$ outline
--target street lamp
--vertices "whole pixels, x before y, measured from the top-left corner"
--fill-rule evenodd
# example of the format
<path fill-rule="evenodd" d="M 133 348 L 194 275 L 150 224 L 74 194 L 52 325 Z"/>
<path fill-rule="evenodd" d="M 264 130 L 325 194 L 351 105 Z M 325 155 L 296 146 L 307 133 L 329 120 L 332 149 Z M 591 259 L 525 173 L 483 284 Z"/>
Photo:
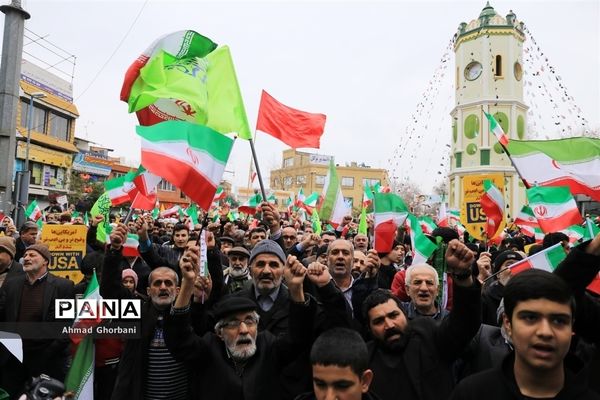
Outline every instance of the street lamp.
<path fill-rule="evenodd" d="M 33 105 L 33 98 L 38 99 L 45 98 L 46 94 L 42 92 L 31 92 L 30 95 L 30 101 L 28 106 L 27 129 L 27 135 L 25 165 L 25 171 L 29 172 L 29 158 L 30 140 L 30 136 L 32 127 Z M 26 183 L 29 184 L 29 182 Z"/>

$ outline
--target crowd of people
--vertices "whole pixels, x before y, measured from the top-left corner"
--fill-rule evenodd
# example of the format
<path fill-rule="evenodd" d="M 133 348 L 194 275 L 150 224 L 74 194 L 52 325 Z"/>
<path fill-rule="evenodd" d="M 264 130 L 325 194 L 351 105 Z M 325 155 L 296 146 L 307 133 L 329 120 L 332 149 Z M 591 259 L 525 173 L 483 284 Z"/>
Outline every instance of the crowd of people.
<path fill-rule="evenodd" d="M 600 271 L 600 234 L 588 242 L 571 244 L 563 233 L 548 233 L 540 245 L 522 234 L 511 235 L 496 247 L 468 240 L 449 227 L 435 229 L 429 237 L 438 248 L 426 263 L 413 263 L 410 237 L 400 228 L 389 253 L 374 251 L 372 224 L 366 234 L 357 233 L 351 216 L 334 229 L 315 232 L 311 221 L 301 221 L 294 213 L 283 217 L 272 203 L 262 203 L 252 227 L 246 219 L 232 220 L 224 214 L 215 221 L 193 226 L 186 220 L 155 218 L 149 213 L 138 213 L 128 220 L 113 219 L 107 243 L 97 240 L 97 230 L 104 217 L 90 219 L 87 236 L 87 253 L 81 262 L 82 282 L 73 282 L 49 273 L 52 255 L 40 238 L 38 224 L 30 221 L 17 228 L 8 217 L 3 220 L 4 236 L 0 236 L 0 322 L 54 322 L 54 299 L 82 297 L 95 272 L 104 299 L 140 299 L 142 303 L 139 338 L 127 339 L 116 337 L 96 339 L 94 399 L 257 399 L 383 399 L 434 400 L 445 399 L 600 399 L 600 324 L 600 299 L 585 289 Z M 12 397 L 21 395 L 27 379 L 43 373 L 64 381 L 74 353 L 74 345 L 68 338 L 23 339 L 23 363 L 0 347 L 0 387 Z M 560 242 L 569 254 L 554 272 L 532 269 L 513 275 L 510 265 Z M 123 250 L 128 234 L 137 234 L 139 256 L 124 256 Z M 63 212 L 45 223 L 84 224 L 84 220 Z M 199 267 L 203 248 L 207 259 L 206 274 Z M 204 228 L 206 241 L 197 240 Z"/>

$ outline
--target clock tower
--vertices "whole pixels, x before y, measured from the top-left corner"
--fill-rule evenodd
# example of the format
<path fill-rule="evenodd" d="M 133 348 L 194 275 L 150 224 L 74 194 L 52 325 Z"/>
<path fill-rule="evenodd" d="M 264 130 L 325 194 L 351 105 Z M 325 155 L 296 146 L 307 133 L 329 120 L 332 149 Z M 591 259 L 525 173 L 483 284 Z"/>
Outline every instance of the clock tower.
<path fill-rule="evenodd" d="M 506 206 L 505 216 L 509 214 L 513 218 L 520 210 L 526 199 L 524 186 L 506 154 L 489 128 L 489 123 L 484 112 L 493 115 L 510 139 L 524 139 L 526 134 L 526 115 L 528 107 L 523 103 L 523 43 L 525 39 L 522 24 L 511 11 L 504 17 L 496 13 L 488 2 L 477 19 L 460 25 L 454 41 L 455 61 L 455 108 L 451 111 L 452 121 L 452 133 L 449 182 L 449 207 L 461 210 L 461 220 L 471 235 L 481 239 L 482 228 L 485 223 L 485 217 L 480 211 L 479 200 L 483 192 L 483 179 L 490 179 L 503 193 Z"/>

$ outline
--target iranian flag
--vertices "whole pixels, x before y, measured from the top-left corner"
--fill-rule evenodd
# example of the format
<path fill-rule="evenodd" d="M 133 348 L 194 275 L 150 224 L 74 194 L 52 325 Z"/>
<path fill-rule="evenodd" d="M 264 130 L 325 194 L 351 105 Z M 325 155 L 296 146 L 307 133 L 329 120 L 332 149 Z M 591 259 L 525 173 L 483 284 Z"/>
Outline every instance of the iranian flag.
<path fill-rule="evenodd" d="M 194 202 L 185 210 L 185 214 L 190 217 L 190 223 L 192 224 L 191 228 L 192 230 L 195 225 L 199 224 L 198 215 L 198 210 Z"/>
<path fill-rule="evenodd" d="M 600 234 L 600 229 L 589 217 L 585 219 L 584 232 L 583 240 L 585 241 L 590 240 L 594 238 L 599 234 Z"/>
<path fill-rule="evenodd" d="M 238 207 L 238 211 L 250 215 L 254 215 L 257 211 L 257 209 L 262 201 L 262 197 L 260 193 L 258 193 L 253 196 L 248 199 L 248 200 Z"/>
<path fill-rule="evenodd" d="M 409 230 L 410 237 L 413 244 L 413 265 L 425 263 L 437 248 L 436 244 L 431 241 L 424 233 L 421 228 L 421 224 L 418 218 L 411 214 L 408 214 L 408 218 L 406 220 L 406 224 Z"/>
<path fill-rule="evenodd" d="M 527 226 L 532 227 L 538 227 L 539 225 L 538 221 L 534 214 L 532 209 L 528 205 L 524 205 L 514 220 L 514 224 L 522 229 Z"/>
<path fill-rule="evenodd" d="M 309 215 L 311 215 L 313 211 L 317 206 L 317 204 L 319 200 L 319 195 L 317 192 L 313 192 L 312 194 L 307 197 L 301 202 L 299 203 L 299 207 L 300 207 L 306 211 Z"/>
<path fill-rule="evenodd" d="M 140 256 L 140 254 L 138 249 L 139 243 L 139 238 L 137 234 L 134 234 L 128 233 L 126 241 L 123 246 L 123 256 L 130 257 L 135 257 Z"/>
<path fill-rule="evenodd" d="M 160 176 L 179 188 L 192 200 L 205 210 L 209 209 L 222 176 L 233 145 L 232 139 L 207 127 L 182 121 L 168 121 L 150 126 L 137 126 L 137 132 L 142 140 L 142 164 L 151 172 Z"/>
<path fill-rule="evenodd" d="M 504 201 L 503 196 L 499 189 L 493 184 L 491 180 L 484 180 L 484 193 L 482 196 L 480 201 L 481 207 L 486 215 L 486 223 L 485 232 L 488 239 L 491 239 L 495 237 L 500 229 L 504 216 Z"/>
<path fill-rule="evenodd" d="M 398 196 L 392 193 L 374 193 L 374 203 L 374 249 L 378 252 L 386 253 L 391 251 L 398 227 L 403 225 L 408 215 L 408 208 L 402 199 Z"/>
<path fill-rule="evenodd" d="M 25 211 L 25 214 L 26 218 L 35 221 L 39 220 L 42 216 L 42 213 L 40 208 L 36 200 L 33 200 L 29 205 Z"/>
<path fill-rule="evenodd" d="M 130 171 L 123 176 L 108 180 L 104 181 L 104 186 L 107 194 L 111 202 L 111 205 L 114 206 L 122 204 L 128 202 L 132 200 L 130 194 L 135 188 L 133 180 L 136 174 Z"/>
<path fill-rule="evenodd" d="M 501 145 L 506 146 L 509 144 L 509 139 L 508 135 L 506 135 L 501 126 L 491 114 L 484 112 L 484 113 L 490 124 L 490 132 L 494 134 Z"/>
<path fill-rule="evenodd" d="M 531 209 L 532 209 L 541 229 L 546 233 L 555 232 L 560 231 L 573 225 L 580 225 L 583 221 L 573 197 L 570 192 L 568 187 L 543 187 L 537 186 L 527 189 L 527 195 Z"/>
<path fill-rule="evenodd" d="M 423 233 L 428 234 L 432 234 L 433 230 L 437 228 L 437 226 L 432 219 L 428 216 L 420 216 L 422 217 L 418 217 L 418 221 L 423 232 Z"/>
<path fill-rule="evenodd" d="M 583 238 L 585 234 L 585 230 L 583 226 L 578 225 L 574 225 L 560 231 L 569 237 L 569 243 L 573 244 L 574 243 Z"/>
<path fill-rule="evenodd" d="M 528 269 L 541 269 L 552 273 L 560 263 L 566 257 L 566 253 L 560 242 L 523 260 L 509 266 L 512 276 Z"/>
<path fill-rule="evenodd" d="M 320 207 L 319 212 L 321 219 L 329 222 L 335 228 L 342 223 L 344 217 L 351 214 L 351 208 L 344 200 L 339 179 L 337 173 L 333 160 L 331 159 L 328 172 L 321 196 L 323 201 Z"/>
<path fill-rule="evenodd" d="M 82 341 L 80 337 L 72 337 L 73 341 L 78 344 L 76 352 L 65 380 L 65 386 L 66 390 L 74 393 L 74 399 L 86 400 L 94 398 L 94 377 L 95 355 L 95 347 L 92 335 L 86 335 Z M 98 282 L 95 269 L 84 295 L 83 300 L 101 300 Z M 94 326 L 99 324 L 100 319 L 80 319 L 78 317 L 74 323 L 74 327 Z"/>
<path fill-rule="evenodd" d="M 520 175 L 529 186 L 568 186 L 572 194 L 585 194 L 600 202 L 600 139 L 584 137 L 576 137 L 567 139 L 536 141 L 527 141 L 511 140 L 508 146 L 510 156 Z"/>
<path fill-rule="evenodd" d="M 226 193 L 222 186 L 218 186 L 217 191 L 216 189 L 215 195 L 213 199 L 213 203 L 216 202 L 217 202 L 226 198 Z"/>
<path fill-rule="evenodd" d="M 181 207 L 181 206 L 177 204 L 172 207 L 168 209 L 166 209 L 160 212 L 160 217 L 162 218 L 166 218 L 174 216 L 179 214 Z"/>

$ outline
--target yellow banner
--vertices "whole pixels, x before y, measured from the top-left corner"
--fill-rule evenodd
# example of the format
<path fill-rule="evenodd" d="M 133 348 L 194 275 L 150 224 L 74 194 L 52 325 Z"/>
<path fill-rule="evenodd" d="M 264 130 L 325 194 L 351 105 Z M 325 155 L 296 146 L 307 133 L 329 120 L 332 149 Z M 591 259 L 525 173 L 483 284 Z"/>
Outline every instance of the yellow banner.
<path fill-rule="evenodd" d="M 52 259 L 48 270 L 55 275 L 66 278 L 78 283 L 83 277 L 80 271 L 80 265 L 86 251 L 86 240 L 87 228 L 83 225 L 60 225 L 44 224 L 42 228 L 41 241 L 47 245 L 52 255 Z"/>
<path fill-rule="evenodd" d="M 69 168 L 72 163 L 72 155 L 68 153 L 63 153 L 55 150 L 47 149 L 30 143 L 29 160 L 65 168 Z M 17 141 L 17 158 L 24 159 L 26 158 L 26 142 L 22 141 Z"/>
<path fill-rule="evenodd" d="M 483 233 L 485 228 L 486 218 L 485 214 L 481 208 L 480 203 L 481 198 L 484 193 L 484 188 L 483 184 L 484 180 L 491 180 L 496 187 L 504 194 L 504 176 L 501 174 L 486 174 L 484 175 L 474 175 L 462 177 L 461 207 L 460 212 L 461 218 L 461 222 L 465 227 L 471 236 L 480 240 L 484 240 Z M 504 228 L 506 223 L 504 220 L 498 232 L 501 232 Z"/>

